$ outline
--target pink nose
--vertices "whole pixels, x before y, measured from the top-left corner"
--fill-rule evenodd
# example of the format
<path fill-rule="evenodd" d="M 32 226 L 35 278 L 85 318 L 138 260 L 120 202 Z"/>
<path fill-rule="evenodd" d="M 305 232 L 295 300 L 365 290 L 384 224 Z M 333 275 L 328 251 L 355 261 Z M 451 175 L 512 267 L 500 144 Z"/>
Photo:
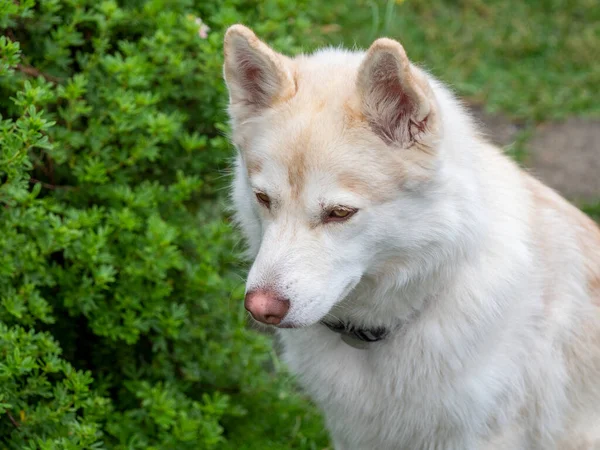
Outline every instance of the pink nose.
<path fill-rule="evenodd" d="M 289 310 L 290 302 L 286 299 L 269 290 L 256 290 L 247 293 L 245 299 L 245 307 L 251 314 L 255 320 L 267 324 L 276 325 L 281 322 Z"/>

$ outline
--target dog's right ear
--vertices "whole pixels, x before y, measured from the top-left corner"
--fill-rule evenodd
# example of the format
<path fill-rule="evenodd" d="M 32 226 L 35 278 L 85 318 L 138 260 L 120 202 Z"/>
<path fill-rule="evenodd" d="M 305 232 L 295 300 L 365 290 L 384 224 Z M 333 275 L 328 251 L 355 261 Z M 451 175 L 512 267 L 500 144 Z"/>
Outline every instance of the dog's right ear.
<path fill-rule="evenodd" d="M 242 120 L 251 115 L 280 101 L 286 100 L 295 94 L 295 85 L 290 60 L 283 55 L 277 53 L 263 42 L 248 28 L 242 25 L 233 25 L 226 32 L 224 42 L 224 76 L 230 95 L 230 111 L 233 119 Z"/>

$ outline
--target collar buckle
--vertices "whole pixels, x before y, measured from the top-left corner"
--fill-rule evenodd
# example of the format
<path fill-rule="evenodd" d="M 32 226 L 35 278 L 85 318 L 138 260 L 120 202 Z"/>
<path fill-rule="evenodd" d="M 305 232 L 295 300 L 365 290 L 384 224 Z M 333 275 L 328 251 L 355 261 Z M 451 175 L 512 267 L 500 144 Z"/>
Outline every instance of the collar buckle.
<path fill-rule="evenodd" d="M 368 349 L 371 343 L 380 341 L 384 339 L 388 336 L 389 332 L 387 329 L 382 327 L 370 329 L 361 329 L 356 327 L 349 323 L 340 321 L 335 323 L 331 323 L 324 321 L 320 322 L 331 330 L 331 331 L 340 335 L 343 342 L 352 347 L 358 349 Z"/>

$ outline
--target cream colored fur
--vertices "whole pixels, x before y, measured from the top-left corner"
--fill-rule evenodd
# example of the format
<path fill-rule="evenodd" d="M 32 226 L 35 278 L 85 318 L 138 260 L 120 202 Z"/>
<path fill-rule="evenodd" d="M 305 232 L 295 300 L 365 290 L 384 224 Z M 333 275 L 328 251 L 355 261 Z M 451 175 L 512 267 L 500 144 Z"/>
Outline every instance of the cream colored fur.
<path fill-rule="evenodd" d="M 252 263 L 246 289 L 271 289 L 290 301 L 290 311 L 278 329 L 288 366 L 322 410 L 336 450 L 450 449 L 600 449 L 600 231 L 590 219 L 520 168 L 484 139 L 463 107 L 442 84 L 409 62 L 400 43 L 386 39 L 377 40 L 367 53 L 328 49 L 290 59 L 273 51 L 244 26 L 231 26 L 225 41 L 225 75 L 231 98 L 232 139 L 238 150 L 232 195 L 237 219 L 247 239 Z M 324 318 L 340 318 L 365 327 L 386 326 L 392 330 L 391 336 L 365 350 L 354 349 L 318 321 Z M 324 223 L 330 208 L 340 205 L 358 210 L 345 222 Z M 257 191 L 270 197 L 269 209 L 256 200 Z"/>

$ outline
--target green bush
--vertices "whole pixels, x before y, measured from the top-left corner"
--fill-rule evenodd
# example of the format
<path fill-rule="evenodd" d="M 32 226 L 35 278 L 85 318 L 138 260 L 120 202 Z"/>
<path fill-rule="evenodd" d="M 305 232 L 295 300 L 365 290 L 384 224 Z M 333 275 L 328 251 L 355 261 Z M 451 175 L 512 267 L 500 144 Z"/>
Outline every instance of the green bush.
<path fill-rule="evenodd" d="M 221 199 L 231 150 L 226 141 L 225 90 L 221 76 L 223 31 L 234 22 L 248 23 L 278 49 L 291 53 L 299 51 L 298 42 L 313 45 L 317 0 L 41 0 L 1 1 L 0 6 L 0 352 L 0 440 L 4 449 L 89 449 L 318 448 L 327 444 L 318 415 L 280 373 L 268 339 L 248 330 L 241 302 L 244 281 L 238 276 L 237 240 L 222 212 Z"/>

